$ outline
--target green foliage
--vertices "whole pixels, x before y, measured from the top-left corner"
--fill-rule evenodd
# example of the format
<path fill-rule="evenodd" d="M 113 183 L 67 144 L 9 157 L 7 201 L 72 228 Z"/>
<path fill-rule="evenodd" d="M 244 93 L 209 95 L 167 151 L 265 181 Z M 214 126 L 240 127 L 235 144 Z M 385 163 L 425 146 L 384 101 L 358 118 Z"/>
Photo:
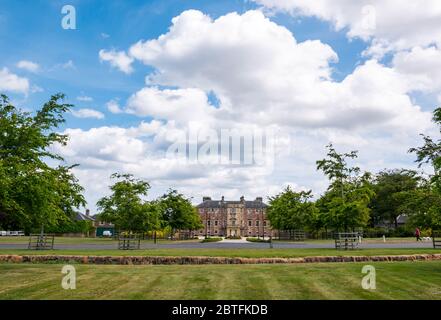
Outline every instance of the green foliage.
<path fill-rule="evenodd" d="M 269 243 L 270 241 L 269 239 L 265 240 L 261 238 L 249 237 L 245 239 L 247 240 L 246 241 L 250 242 L 265 243 Z"/>
<path fill-rule="evenodd" d="M 351 151 L 350 153 L 340 154 L 334 149 L 332 144 L 328 144 L 328 149 L 327 158 L 317 161 L 317 169 L 323 171 L 330 181 L 330 185 L 327 191 L 317 202 L 317 206 L 320 211 L 319 220 L 321 224 L 328 228 L 332 228 L 339 231 L 345 231 L 366 226 L 369 220 L 370 214 L 369 204 L 375 193 L 372 186 L 371 177 L 369 173 L 360 174 L 360 169 L 357 167 L 350 167 L 347 162 L 347 159 L 353 159 L 357 158 L 357 151 Z"/>
<path fill-rule="evenodd" d="M 218 237 L 208 237 L 204 238 L 201 242 L 201 243 L 214 242 L 218 242 L 223 240 L 222 238 Z"/>
<path fill-rule="evenodd" d="M 199 215 L 196 208 L 192 204 L 189 199 L 186 199 L 183 195 L 179 193 L 175 190 L 169 190 L 169 192 L 161 197 L 158 202 L 161 211 L 162 219 L 166 225 L 170 226 L 174 230 L 194 230 L 201 229 L 203 226 Z"/>
<path fill-rule="evenodd" d="M 79 221 L 69 220 L 54 226 L 49 227 L 45 230 L 49 233 L 61 234 L 66 233 L 82 233 L 86 234 L 94 230 L 92 221 Z"/>
<path fill-rule="evenodd" d="M 288 230 L 303 229 L 314 225 L 318 217 L 318 211 L 315 206 L 310 200 L 312 197 L 311 191 L 305 192 L 306 191 L 295 192 L 288 186 L 283 192 L 273 197 L 269 197 L 269 205 L 267 209 L 267 215 L 272 227 L 279 230 Z"/>
<path fill-rule="evenodd" d="M 405 202 L 402 207 L 410 216 L 410 222 L 414 225 L 435 229 L 441 229 L 441 139 L 435 140 L 428 136 L 422 135 L 424 140 L 424 146 L 417 148 L 411 148 L 408 152 L 416 153 L 417 157 L 416 161 L 420 167 L 424 164 L 431 164 L 435 173 L 429 177 L 431 178 L 424 183 L 423 187 L 413 194 L 408 194 Z M 441 107 L 434 109 L 433 116 L 433 121 L 438 125 L 441 133 Z"/>
<path fill-rule="evenodd" d="M 378 223 L 387 220 L 394 224 L 398 228 L 397 217 L 403 213 L 402 206 L 403 202 L 407 201 L 409 194 L 416 191 L 418 187 L 420 179 L 415 171 L 402 169 L 400 170 L 389 170 L 383 171 L 377 174 L 373 185 L 375 193 L 375 197 L 373 198 L 370 206 L 372 210 L 372 223 Z"/>
<path fill-rule="evenodd" d="M 5 95 L 0 95 L 0 224 L 5 228 L 22 228 L 28 232 L 48 226 L 55 226 L 61 221 L 66 221 L 72 213 L 73 209 L 86 204 L 82 195 L 83 189 L 71 171 L 72 167 L 60 166 L 53 168 L 47 164 L 46 159 L 63 160 L 61 156 L 51 151 L 51 147 L 55 144 L 65 145 L 69 137 L 54 131 L 65 121 L 63 115 L 73 106 L 59 102 L 64 99 L 64 95 L 58 94 L 53 96 L 35 115 L 21 111 L 10 104 L 8 99 Z"/>
<path fill-rule="evenodd" d="M 147 181 L 136 179 L 131 174 L 119 174 L 115 173 L 110 178 L 120 180 L 110 186 L 111 196 L 101 198 L 97 203 L 97 206 L 100 211 L 99 218 L 103 220 L 115 224 L 116 228 L 122 230 L 126 230 L 130 232 L 143 232 L 149 230 L 157 230 L 160 226 L 160 212 L 156 202 L 148 202 L 142 199 L 147 196 L 150 185 Z"/>

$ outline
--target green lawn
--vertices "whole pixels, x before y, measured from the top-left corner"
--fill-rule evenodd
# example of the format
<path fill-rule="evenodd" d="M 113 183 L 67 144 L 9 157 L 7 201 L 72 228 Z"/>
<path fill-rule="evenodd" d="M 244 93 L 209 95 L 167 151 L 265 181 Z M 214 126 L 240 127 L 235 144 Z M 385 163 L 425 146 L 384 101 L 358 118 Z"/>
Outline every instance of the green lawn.
<path fill-rule="evenodd" d="M 48 250 L 41 251 L 22 249 L 0 249 L 0 254 L 7 254 L 30 255 L 34 254 L 43 255 L 78 255 L 123 256 L 127 255 L 134 256 L 202 256 L 225 257 L 263 258 L 264 257 L 294 257 L 317 256 L 331 256 L 364 255 L 368 256 L 379 255 L 401 255 L 441 253 L 441 250 L 426 248 L 400 248 L 378 249 L 363 249 L 344 251 L 336 250 L 331 248 L 317 249 L 292 248 L 286 249 L 254 248 L 255 249 L 239 248 L 232 249 L 220 248 L 181 248 L 177 249 L 171 248 L 159 248 L 139 250 L 132 250 L 128 251 L 122 250 L 98 250 L 90 249 Z"/>
<path fill-rule="evenodd" d="M 75 265 L 77 277 L 76 290 L 65 290 L 61 288 L 62 272 L 62 264 L 0 264 L 0 299 L 219 299 L 441 299 L 441 261 L 424 262 L 371 263 L 376 269 L 377 279 L 377 290 L 368 291 L 361 288 L 363 263 L 290 265 L 222 265 L 146 266 L 84 265 Z"/>

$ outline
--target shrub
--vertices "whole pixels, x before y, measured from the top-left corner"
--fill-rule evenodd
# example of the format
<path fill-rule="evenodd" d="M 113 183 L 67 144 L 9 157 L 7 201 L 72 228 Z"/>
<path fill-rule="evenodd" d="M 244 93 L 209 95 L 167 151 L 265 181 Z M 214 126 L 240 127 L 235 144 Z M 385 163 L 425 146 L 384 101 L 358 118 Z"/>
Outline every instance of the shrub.
<path fill-rule="evenodd" d="M 241 239 L 241 236 L 226 236 L 225 239 Z"/>
<path fill-rule="evenodd" d="M 268 240 L 266 240 L 259 238 L 247 238 L 245 239 L 249 242 L 257 242 L 268 243 L 270 242 L 269 238 Z"/>
<path fill-rule="evenodd" d="M 222 238 L 218 237 L 208 237 L 204 239 L 200 242 L 202 243 L 211 242 L 218 242 L 222 240 Z"/>

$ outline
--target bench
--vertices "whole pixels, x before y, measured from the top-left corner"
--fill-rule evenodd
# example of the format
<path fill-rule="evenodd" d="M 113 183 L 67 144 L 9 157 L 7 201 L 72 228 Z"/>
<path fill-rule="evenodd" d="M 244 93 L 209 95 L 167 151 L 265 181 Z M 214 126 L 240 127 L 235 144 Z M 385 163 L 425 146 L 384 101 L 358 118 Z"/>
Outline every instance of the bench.
<path fill-rule="evenodd" d="M 54 246 L 54 238 L 55 236 L 51 234 L 30 234 L 28 249 L 37 250 L 52 250 Z"/>
<path fill-rule="evenodd" d="M 342 250 L 357 249 L 359 244 L 359 238 L 360 234 L 358 232 L 354 232 L 352 233 L 337 233 L 335 236 L 335 248 L 338 250 Z"/>

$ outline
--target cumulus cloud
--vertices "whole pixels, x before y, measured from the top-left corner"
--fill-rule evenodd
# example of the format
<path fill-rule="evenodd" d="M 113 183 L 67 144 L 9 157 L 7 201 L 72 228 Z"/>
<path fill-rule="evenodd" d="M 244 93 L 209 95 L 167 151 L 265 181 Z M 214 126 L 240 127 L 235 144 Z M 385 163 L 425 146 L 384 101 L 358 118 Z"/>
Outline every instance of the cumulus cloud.
<path fill-rule="evenodd" d="M 0 91 L 6 91 L 27 94 L 30 88 L 29 79 L 20 77 L 15 74 L 11 73 L 7 68 L 2 68 L 4 69 L 0 69 Z"/>
<path fill-rule="evenodd" d="M 161 90 L 155 87 L 147 87 L 137 92 L 128 99 L 126 112 L 142 116 L 150 116 L 159 119 L 175 119 L 183 122 L 211 120 L 208 116 L 213 108 L 209 105 L 207 96 L 204 91 L 194 88 L 170 90 L 172 89 Z"/>
<path fill-rule="evenodd" d="M 391 50 L 401 50 L 411 48 L 415 46 L 427 46 L 434 43 L 441 44 L 441 30 L 439 23 L 441 16 L 441 3 L 437 0 L 406 1 L 386 0 L 362 0 L 358 1 L 338 0 L 319 0 L 315 1 L 303 0 L 253 0 L 270 10 L 287 12 L 295 16 L 313 16 L 332 23 L 336 30 L 348 29 L 347 34 L 350 38 L 358 37 L 364 40 L 373 40 L 372 47 L 366 52 L 380 56 Z"/>
<path fill-rule="evenodd" d="M 125 67 L 130 68 L 135 59 L 156 70 L 146 76 L 146 85 L 123 102 L 112 100 L 106 104 L 111 113 L 130 113 L 145 119 L 140 125 L 131 128 L 103 127 L 88 130 L 70 129 L 71 142 L 63 149 L 63 154 L 74 162 L 82 163 L 80 176 L 93 184 L 91 172 L 100 172 L 106 176 L 113 172 L 130 172 L 151 181 L 157 190 L 175 187 L 198 199 L 203 194 L 236 198 L 243 194 L 247 197 L 264 196 L 278 192 L 283 185 L 290 184 L 302 189 L 312 188 L 316 193 L 326 190 L 326 179 L 315 169 L 315 161 L 325 156 L 324 146 L 331 140 L 342 151 L 357 149 L 361 152 L 357 165 L 374 172 L 389 167 L 414 167 L 412 155 L 406 153 L 409 148 L 420 143 L 418 133 L 432 131 L 431 116 L 411 99 L 411 92 L 437 90 L 437 68 L 430 69 L 429 64 L 437 65 L 438 53 L 435 46 L 402 51 L 402 55 L 396 55 L 390 66 L 372 58 L 359 65 L 340 82 L 333 78 L 334 65 L 338 63 L 338 56 L 330 46 L 318 40 L 298 41 L 288 29 L 273 22 L 260 11 L 249 11 L 243 14 L 232 13 L 213 19 L 199 11 L 189 10 L 174 18 L 168 32 L 155 39 L 139 41 L 120 53 L 126 60 Z M 188 137 L 188 121 L 194 121 L 206 132 L 240 128 L 249 131 L 259 128 L 275 127 L 278 147 L 274 152 L 275 163 L 246 166 L 192 164 L 177 158 L 166 157 L 167 148 L 177 140 Z M 351 25 L 339 19 L 338 27 L 343 28 Z M 209 97 L 214 95 L 218 101 L 214 107 Z M 378 34 L 360 35 L 360 37 L 371 38 Z M 358 35 L 355 26 L 350 37 Z M 209 141 L 209 135 L 204 135 L 203 143 Z M 315 15 L 305 9 L 304 15 Z M 347 2 L 349 10 L 353 6 L 352 2 Z M 394 41 L 392 36 L 387 45 Z"/>
<path fill-rule="evenodd" d="M 22 60 L 18 62 L 17 65 L 18 68 L 26 70 L 30 72 L 35 73 L 40 69 L 40 66 L 38 64 L 31 61 L 26 60 Z"/>
<path fill-rule="evenodd" d="M 105 50 L 101 50 L 100 49 L 99 54 L 100 61 L 105 61 L 110 63 L 112 67 L 114 67 L 127 74 L 129 74 L 133 72 L 132 64 L 134 59 L 133 58 L 128 56 L 124 51 L 119 51 L 111 50 L 109 51 Z"/>
<path fill-rule="evenodd" d="M 85 118 L 104 119 L 104 117 L 105 117 L 103 113 L 99 111 L 93 109 L 83 108 L 84 109 L 74 110 L 71 111 L 72 115 L 78 118 Z"/>
<path fill-rule="evenodd" d="M 107 108 L 111 113 L 116 114 L 122 113 L 123 111 L 120 107 L 118 102 L 115 100 L 111 100 L 106 103 Z"/>
<path fill-rule="evenodd" d="M 160 90 L 156 88 L 145 88 L 129 99 L 127 111 L 143 116 L 151 114 L 180 120 L 179 109 L 184 114 L 196 105 L 203 105 L 203 92 L 214 92 L 220 101 L 220 109 L 215 111 L 201 107 L 199 112 L 191 115 L 215 116 L 226 121 L 256 122 L 265 125 L 276 123 L 289 126 L 350 128 L 373 125 L 413 126 L 414 122 L 408 120 L 416 117 L 426 124 L 429 117 L 411 102 L 407 94 L 410 90 L 408 81 L 394 70 L 372 60 L 360 66 L 341 82 L 332 81 L 332 63 L 338 62 L 338 57 L 331 47 L 317 40 L 298 42 L 289 30 L 271 21 L 258 11 L 249 11 L 242 15 L 231 13 L 214 20 L 200 11 L 189 10 L 174 18 L 169 32 L 156 39 L 136 43 L 129 50 L 130 55 L 148 65 L 155 67 L 156 71 L 148 77 L 149 85 L 174 86 L 185 89 L 173 90 Z M 189 94 L 195 95 L 196 90 L 201 91 L 198 99 L 189 100 Z M 172 102 L 168 100 L 171 96 L 176 96 Z"/>

